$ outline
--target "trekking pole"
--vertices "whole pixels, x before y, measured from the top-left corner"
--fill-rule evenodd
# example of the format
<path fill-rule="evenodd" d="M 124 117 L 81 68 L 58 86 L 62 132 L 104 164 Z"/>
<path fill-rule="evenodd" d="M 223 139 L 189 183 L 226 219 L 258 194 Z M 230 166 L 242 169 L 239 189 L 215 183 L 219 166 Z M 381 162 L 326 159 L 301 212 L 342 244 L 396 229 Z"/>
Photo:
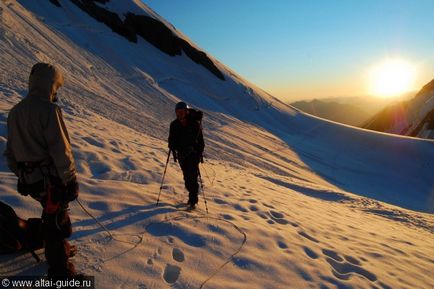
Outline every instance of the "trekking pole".
<path fill-rule="evenodd" d="M 160 188 L 157 201 L 156 206 L 160 205 L 159 204 L 160 197 L 163 185 L 164 180 L 166 173 L 166 172 L 170 158 L 171 151 L 170 148 L 168 154 L 165 167 L 161 182 L 160 187 Z"/>
<path fill-rule="evenodd" d="M 203 183 L 199 167 L 198 169 L 198 174 L 200 183 L 202 190 L 203 195 L 204 197 L 204 201 L 206 209 L 207 214 L 208 214 L 208 210 L 207 201 L 206 197 Z"/>

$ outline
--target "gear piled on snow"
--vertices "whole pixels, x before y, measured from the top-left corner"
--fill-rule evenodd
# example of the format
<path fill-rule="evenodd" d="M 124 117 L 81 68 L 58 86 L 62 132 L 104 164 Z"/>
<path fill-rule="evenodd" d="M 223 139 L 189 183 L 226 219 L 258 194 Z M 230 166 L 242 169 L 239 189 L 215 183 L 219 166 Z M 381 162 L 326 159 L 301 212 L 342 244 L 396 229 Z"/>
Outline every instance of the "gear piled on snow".
<path fill-rule="evenodd" d="M 42 227 L 42 219 L 38 218 L 31 218 L 26 220 L 19 218 L 14 210 L 8 205 L 0 201 L 0 254 L 17 253 L 15 252 L 26 251 L 31 252 L 37 261 L 40 261 L 38 256 L 33 251 L 43 248 Z"/>

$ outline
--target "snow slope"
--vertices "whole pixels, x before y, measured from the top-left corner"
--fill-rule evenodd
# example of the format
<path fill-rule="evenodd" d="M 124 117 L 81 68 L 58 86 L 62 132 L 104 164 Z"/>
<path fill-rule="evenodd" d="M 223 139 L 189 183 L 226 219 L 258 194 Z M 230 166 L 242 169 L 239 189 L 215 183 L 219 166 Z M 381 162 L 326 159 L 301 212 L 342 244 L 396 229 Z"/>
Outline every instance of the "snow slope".
<path fill-rule="evenodd" d="M 203 284 L 203 288 L 430 288 L 433 283 L 434 216 L 434 142 L 361 130 L 306 115 L 274 98 L 243 79 L 214 59 L 226 80 L 222 81 L 184 55 L 171 57 L 140 38 L 138 44 L 130 43 L 65 0 L 59 9 L 48 1 L 0 0 L 0 150 L 4 149 L 7 135 L 5 123 L 9 109 L 25 95 L 28 74 L 35 61 L 46 61 L 60 65 L 66 73 L 66 85 L 60 92 L 79 172 L 82 203 L 113 233 L 112 239 L 74 202 L 70 208 L 75 232 L 72 239 L 80 248 L 76 261 L 79 271 L 96 276 L 97 288 L 198 288 Z M 167 128 L 173 117 L 173 105 L 182 98 L 205 111 L 206 162 L 202 169 L 210 214 L 206 215 L 202 199 L 198 212 L 191 214 L 178 211 L 173 205 L 186 200 L 182 179 L 176 164 L 170 164 L 160 207 L 154 207 L 167 154 Z M 15 177 L 8 171 L 3 157 L 0 162 L 0 200 L 13 204 L 22 217 L 38 216 L 40 210 L 33 200 L 19 196 L 15 191 Z M 36 264 L 26 255 L 0 256 L 0 275 L 36 275 L 44 272 L 46 264 Z M 107 7 L 122 14 L 120 9 L 147 9 L 142 13 L 162 19 L 138 1 L 122 1 L 130 6 L 120 6 L 118 1 L 110 1 Z"/>

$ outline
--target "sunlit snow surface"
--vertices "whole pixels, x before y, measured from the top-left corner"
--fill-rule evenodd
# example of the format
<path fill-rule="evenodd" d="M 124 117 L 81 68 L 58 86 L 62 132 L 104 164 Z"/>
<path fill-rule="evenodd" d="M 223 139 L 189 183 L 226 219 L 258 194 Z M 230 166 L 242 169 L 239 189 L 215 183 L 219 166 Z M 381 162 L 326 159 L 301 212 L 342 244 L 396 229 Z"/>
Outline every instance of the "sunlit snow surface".
<path fill-rule="evenodd" d="M 46 1 L 8 1 L 0 0 L 0 150 L 4 151 L 7 134 L 6 123 L 8 110 L 26 94 L 28 74 L 32 65 L 39 61 L 54 63 L 62 67 L 66 75 L 66 84 L 59 94 L 73 145 L 81 186 L 81 202 L 115 235 L 113 240 L 75 203 L 70 204 L 75 233 L 71 239 L 80 249 L 74 261 L 81 272 L 95 276 L 98 288 L 197 288 L 207 280 L 202 288 L 431 288 L 433 283 L 434 219 L 434 142 L 371 132 L 333 123 L 304 114 L 284 104 L 248 82 L 215 60 L 227 80 L 222 81 L 186 56 L 168 56 L 140 38 L 138 44 L 130 43 L 81 11 L 69 1 L 60 1 L 63 7 L 59 8 Z M 175 205 L 187 201 L 179 168 L 171 160 L 162 193 L 160 206 L 155 206 L 167 154 L 168 127 L 173 116 L 173 104 L 182 99 L 205 111 L 206 161 L 202 168 L 209 213 L 207 219 L 202 194 L 197 212 L 189 213 L 178 210 Z M 5 159 L 0 160 L 0 200 L 14 206 L 20 216 L 27 218 L 39 215 L 41 210 L 36 202 L 15 193 L 16 178 L 7 170 Z M 0 256 L 0 275 L 39 275 L 45 273 L 46 263 L 36 264 L 28 254 Z M 133 1 L 123 1 L 137 13 L 144 9 Z M 106 7 L 118 12 L 120 1 L 114 1 Z M 143 6 L 147 15 L 155 15 L 149 8 Z M 241 251 L 221 268 L 240 247 Z"/>

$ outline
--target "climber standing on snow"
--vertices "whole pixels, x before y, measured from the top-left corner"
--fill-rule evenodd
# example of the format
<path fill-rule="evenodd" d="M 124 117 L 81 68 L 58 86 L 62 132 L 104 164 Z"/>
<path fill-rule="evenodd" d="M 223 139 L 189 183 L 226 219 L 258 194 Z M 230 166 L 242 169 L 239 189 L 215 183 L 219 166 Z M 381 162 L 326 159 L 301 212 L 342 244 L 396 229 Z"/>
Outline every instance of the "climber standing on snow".
<path fill-rule="evenodd" d="M 29 91 L 27 96 L 11 109 L 7 120 L 8 132 L 8 139 L 5 154 L 9 168 L 18 176 L 18 192 L 25 196 L 29 195 L 41 203 L 43 208 L 42 217 L 42 236 L 45 248 L 45 255 L 48 265 L 48 277 L 55 279 L 62 279 L 76 276 L 74 265 L 69 260 L 71 247 L 66 239 L 72 234 L 71 222 L 68 213 L 68 203 L 76 199 L 79 191 L 76 175 L 76 170 L 69 137 L 60 108 L 55 103 L 57 99 L 57 92 L 64 82 L 63 74 L 57 67 L 43 63 L 33 65 L 29 79 Z"/>
<path fill-rule="evenodd" d="M 203 138 L 201 122 L 203 114 L 202 112 L 191 108 L 184 102 L 177 103 L 175 108 L 176 118 L 170 125 L 170 130 L 168 142 L 169 144 L 169 148 L 173 154 L 175 163 L 178 161 L 183 173 L 185 186 L 189 193 L 189 198 L 188 203 L 189 209 L 194 209 L 198 201 L 199 183 L 198 185 L 199 169 L 199 163 L 203 162 L 204 140 Z"/>

